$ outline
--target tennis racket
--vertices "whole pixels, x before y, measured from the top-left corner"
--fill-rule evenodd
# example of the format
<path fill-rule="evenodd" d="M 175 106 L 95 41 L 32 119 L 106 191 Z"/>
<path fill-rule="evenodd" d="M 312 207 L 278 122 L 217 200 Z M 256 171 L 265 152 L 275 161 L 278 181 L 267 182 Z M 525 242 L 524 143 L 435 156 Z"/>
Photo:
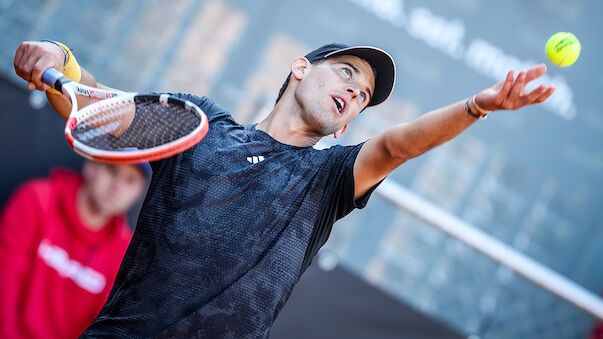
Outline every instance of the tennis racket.
<path fill-rule="evenodd" d="M 142 94 L 100 89 L 76 83 L 52 67 L 43 72 L 42 81 L 46 84 L 67 95 L 71 102 L 72 108 L 65 127 L 65 135 L 68 143 L 75 152 L 90 160 L 114 164 L 129 164 L 162 159 L 184 151 L 200 142 L 208 132 L 208 121 L 206 116 L 198 106 L 189 101 L 182 100 L 166 94 Z M 78 110 L 77 95 L 94 99 L 101 100 Z"/>

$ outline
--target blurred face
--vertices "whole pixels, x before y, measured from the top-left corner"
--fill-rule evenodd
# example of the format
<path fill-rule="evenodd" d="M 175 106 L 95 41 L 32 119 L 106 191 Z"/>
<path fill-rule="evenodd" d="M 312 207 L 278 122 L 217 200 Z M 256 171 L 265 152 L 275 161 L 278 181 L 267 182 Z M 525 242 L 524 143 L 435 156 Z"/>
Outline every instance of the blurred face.
<path fill-rule="evenodd" d="M 106 215 L 113 215 L 125 212 L 141 195 L 145 187 L 145 178 L 143 173 L 134 165 L 110 165 L 91 162 L 86 162 L 83 171 L 85 185 L 84 188 L 88 202 L 99 212 Z"/>
<path fill-rule="evenodd" d="M 295 93 L 295 98 L 302 108 L 304 121 L 320 135 L 325 136 L 334 133 L 342 128 L 352 120 L 367 106 L 371 99 L 375 84 L 375 76 L 369 62 L 354 56 L 344 55 L 330 58 L 320 63 L 309 65 Z"/>

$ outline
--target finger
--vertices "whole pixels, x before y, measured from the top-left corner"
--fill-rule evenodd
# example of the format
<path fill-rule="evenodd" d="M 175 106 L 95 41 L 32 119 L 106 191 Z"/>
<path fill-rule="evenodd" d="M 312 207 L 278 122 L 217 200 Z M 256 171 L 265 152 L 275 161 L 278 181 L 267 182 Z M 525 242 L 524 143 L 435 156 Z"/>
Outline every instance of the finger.
<path fill-rule="evenodd" d="M 496 103 L 499 107 L 500 106 L 505 102 L 509 95 L 509 93 L 512 87 L 514 78 L 514 71 L 510 70 L 507 75 L 502 87 L 498 95 L 497 96 L 498 99 Z"/>
<path fill-rule="evenodd" d="M 548 86 L 543 84 L 531 91 L 531 92 L 524 96 L 524 103 L 521 104 L 523 105 L 531 104 L 534 103 L 547 89 L 548 91 Z"/>
<path fill-rule="evenodd" d="M 47 57 L 41 57 L 33 66 L 31 82 L 32 80 L 38 89 L 43 87 L 44 85 L 42 81 L 42 75 L 45 70 L 54 66 L 54 64 L 53 60 Z"/>
<path fill-rule="evenodd" d="M 21 49 L 21 52 L 18 60 L 16 56 L 15 59 L 15 70 L 18 75 L 24 79 L 28 81 L 26 72 L 25 71 L 25 65 L 29 59 L 30 57 L 28 52 L 25 47 Z"/>
<path fill-rule="evenodd" d="M 39 58 L 30 57 L 23 61 L 22 71 L 24 79 L 28 81 L 31 81 L 32 77 L 33 66 L 34 66 L 38 59 Z"/>
<path fill-rule="evenodd" d="M 28 89 L 33 90 L 35 89 L 41 91 L 45 91 L 51 87 L 43 83 L 41 86 L 38 86 L 33 83 L 33 82 L 29 82 L 27 86 Z"/>
<path fill-rule="evenodd" d="M 522 70 L 517 77 L 505 102 L 503 106 L 507 109 L 515 109 L 517 105 L 518 100 L 522 93 L 524 88 L 526 72 Z"/>
<path fill-rule="evenodd" d="M 23 48 L 24 48 L 21 44 L 17 49 L 15 53 L 14 62 L 13 61 L 14 65 L 15 71 L 18 71 L 19 67 L 19 62 L 23 54 Z"/>
<path fill-rule="evenodd" d="M 545 64 L 539 64 L 529 69 L 526 74 L 525 82 L 528 83 L 533 80 L 538 78 L 545 74 L 547 70 L 547 68 Z"/>
<path fill-rule="evenodd" d="M 541 103 L 548 99 L 554 92 L 556 88 L 551 86 L 536 99 L 534 103 Z"/>

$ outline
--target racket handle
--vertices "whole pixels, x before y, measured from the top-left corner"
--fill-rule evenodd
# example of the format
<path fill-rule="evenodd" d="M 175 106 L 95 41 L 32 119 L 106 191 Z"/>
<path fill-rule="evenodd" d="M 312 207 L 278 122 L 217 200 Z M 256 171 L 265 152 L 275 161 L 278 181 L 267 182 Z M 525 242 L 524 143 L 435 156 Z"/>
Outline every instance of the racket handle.
<path fill-rule="evenodd" d="M 60 92 L 62 91 L 62 86 L 72 80 L 67 77 L 63 74 L 57 70 L 53 68 L 48 68 L 42 75 L 42 81 L 46 84 L 52 87 Z"/>

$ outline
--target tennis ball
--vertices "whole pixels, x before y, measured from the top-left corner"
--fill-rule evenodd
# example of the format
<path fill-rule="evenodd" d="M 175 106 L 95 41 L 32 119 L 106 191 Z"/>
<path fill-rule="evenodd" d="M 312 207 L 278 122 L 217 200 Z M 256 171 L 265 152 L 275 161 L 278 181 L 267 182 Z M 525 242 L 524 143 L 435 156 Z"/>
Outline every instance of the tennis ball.
<path fill-rule="evenodd" d="M 561 67 L 566 67 L 571 65 L 578 59 L 581 49 L 581 45 L 576 36 L 568 32 L 559 32 L 555 34 L 547 41 L 545 51 L 548 58 L 555 65 Z"/>

